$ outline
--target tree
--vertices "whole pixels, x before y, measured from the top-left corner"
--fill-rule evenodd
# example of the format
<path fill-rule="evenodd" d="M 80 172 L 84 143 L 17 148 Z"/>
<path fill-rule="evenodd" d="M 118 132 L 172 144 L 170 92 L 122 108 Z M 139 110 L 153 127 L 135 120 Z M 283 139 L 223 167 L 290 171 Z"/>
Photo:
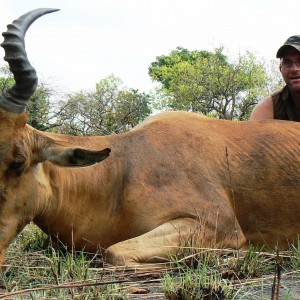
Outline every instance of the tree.
<path fill-rule="evenodd" d="M 28 123 L 32 126 L 37 129 L 77 135 L 86 135 L 107 134 L 125 132 L 136 125 L 147 117 L 151 112 L 150 103 L 153 100 L 151 96 L 133 89 L 129 89 L 122 86 L 122 81 L 113 75 L 111 75 L 97 83 L 94 91 L 81 91 L 75 92 L 69 95 L 65 95 L 66 99 L 57 103 L 51 101 L 52 95 L 57 96 L 52 88 L 48 86 L 45 82 L 40 82 L 34 94 L 30 99 L 26 108 L 29 114 L 29 118 Z M 0 88 L 1 92 L 13 86 L 14 82 L 14 78 L 7 65 L 0 67 Z"/>
<path fill-rule="evenodd" d="M 122 86 L 122 81 L 113 75 L 111 75 L 96 84 L 95 90 L 91 91 L 80 91 L 69 95 L 66 101 L 60 102 L 59 109 L 61 113 L 60 118 L 61 125 L 58 129 L 60 132 L 75 135 L 93 135 L 119 133 L 127 131 L 146 118 L 151 112 L 150 105 L 151 97 L 145 93 L 141 93 L 137 90 L 129 89 Z"/>
<path fill-rule="evenodd" d="M 167 90 L 172 88 L 174 84 L 173 80 L 176 73 L 176 66 L 181 63 L 186 62 L 192 64 L 199 60 L 211 57 L 213 54 L 207 51 L 190 51 L 186 49 L 181 47 L 177 47 L 175 51 L 174 49 L 168 56 L 163 55 L 157 57 L 155 62 L 152 62 L 149 68 L 148 72 L 151 78 L 156 81 L 159 81 L 163 86 Z M 218 52 L 219 57 L 220 61 L 225 61 L 226 57 L 222 53 Z"/>
<path fill-rule="evenodd" d="M 210 53 L 206 51 L 196 51 L 190 52 L 186 49 L 178 48 L 168 56 L 164 56 L 158 57 L 154 63 L 149 67 L 149 74 L 153 80 L 159 81 L 162 85 L 158 92 L 159 98 L 156 104 L 158 109 L 170 108 L 197 112 L 214 117 L 225 119 L 247 119 L 252 108 L 255 104 L 267 94 L 267 85 L 269 81 L 263 62 L 259 62 L 252 53 L 248 52 L 244 55 L 240 55 L 236 61 L 232 62 L 223 53 L 223 48 L 215 49 L 214 53 Z"/>

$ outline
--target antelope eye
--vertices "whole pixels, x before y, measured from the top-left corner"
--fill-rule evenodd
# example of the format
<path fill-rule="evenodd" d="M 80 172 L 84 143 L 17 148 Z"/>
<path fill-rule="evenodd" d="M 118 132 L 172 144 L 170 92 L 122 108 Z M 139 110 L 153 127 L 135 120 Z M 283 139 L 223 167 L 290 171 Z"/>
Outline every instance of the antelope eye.
<path fill-rule="evenodd" d="M 25 162 L 12 162 L 9 167 L 10 170 L 17 170 L 23 167 L 24 163 Z"/>
<path fill-rule="evenodd" d="M 13 173 L 18 176 L 20 176 L 21 175 L 23 171 L 25 166 L 25 162 L 23 161 L 16 161 L 12 162 L 9 166 L 9 167 L 7 171 L 10 176 Z"/>

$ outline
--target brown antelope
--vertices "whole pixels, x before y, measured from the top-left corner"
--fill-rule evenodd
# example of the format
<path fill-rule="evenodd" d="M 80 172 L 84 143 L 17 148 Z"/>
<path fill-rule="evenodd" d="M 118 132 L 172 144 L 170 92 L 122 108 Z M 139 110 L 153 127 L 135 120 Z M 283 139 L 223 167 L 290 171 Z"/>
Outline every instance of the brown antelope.
<path fill-rule="evenodd" d="M 5 58 L 15 79 L 15 85 L 1 95 L 0 104 L 0 265 L 4 265 L 5 251 L 15 237 L 31 220 L 46 233 L 68 245 L 89 251 L 97 251 L 101 248 L 106 249 L 105 256 L 108 262 L 117 265 L 161 261 L 170 253 L 175 253 L 189 239 L 204 246 L 239 248 L 246 246 L 250 242 L 256 245 L 277 245 L 285 247 L 296 238 L 300 231 L 300 123 L 284 121 L 254 121 L 236 122 L 206 118 L 194 113 L 180 112 L 166 112 L 150 118 L 127 133 L 117 135 L 89 137 L 75 137 L 38 131 L 27 124 L 26 103 L 35 90 L 37 83 L 36 73 L 27 58 L 24 45 L 24 36 L 29 26 L 40 16 L 56 11 L 52 9 L 37 9 L 22 16 L 10 25 L 4 35 Z"/>

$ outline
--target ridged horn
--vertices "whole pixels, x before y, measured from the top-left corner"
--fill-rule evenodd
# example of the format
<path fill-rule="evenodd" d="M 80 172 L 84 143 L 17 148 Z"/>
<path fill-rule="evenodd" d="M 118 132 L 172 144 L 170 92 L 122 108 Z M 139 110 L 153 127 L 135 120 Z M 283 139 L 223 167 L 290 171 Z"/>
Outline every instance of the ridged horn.
<path fill-rule="evenodd" d="M 6 111 L 21 114 L 25 109 L 28 101 L 35 91 L 37 86 L 38 80 L 35 69 L 31 65 L 26 55 L 24 38 L 27 30 L 34 21 L 43 15 L 54 12 L 60 9 L 42 8 L 33 10 L 23 15 L 7 26 L 7 31 L 2 34 L 4 37 L 4 42 L 0 45 L 4 48 L 5 54 L 4 60 L 8 62 L 10 70 L 13 74 L 15 82 L 14 86 L 3 93 L 0 97 L 0 107 Z"/>

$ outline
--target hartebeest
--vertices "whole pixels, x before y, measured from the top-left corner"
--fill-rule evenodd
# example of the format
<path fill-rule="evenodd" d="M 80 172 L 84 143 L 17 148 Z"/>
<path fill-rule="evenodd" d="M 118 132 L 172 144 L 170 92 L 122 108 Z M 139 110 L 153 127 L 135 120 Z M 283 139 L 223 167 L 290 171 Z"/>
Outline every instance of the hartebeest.
<path fill-rule="evenodd" d="M 33 221 L 45 232 L 67 244 L 93 252 L 103 246 L 108 261 L 114 264 L 154 262 L 176 251 L 189 239 L 204 246 L 241 248 L 249 243 L 285 246 L 294 240 L 300 232 L 300 123 L 281 121 L 237 122 L 212 119 L 188 112 L 166 112 L 150 118 L 127 133 L 109 136 L 87 137 L 77 137 L 41 132 L 27 125 L 26 103 L 35 90 L 38 78 L 27 58 L 24 45 L 24 36 L 31 23 L 42 15 L 56 10 L 50 9 L 37 9 L 24 15 L 9 25 L 2 46 L 5 50 L 5 57 L 15 78 L 15 85 L 1 96 L 0 109 L 0 264 L 4 263 L 5 251 L 11 242 L 27 223 Z"/>

